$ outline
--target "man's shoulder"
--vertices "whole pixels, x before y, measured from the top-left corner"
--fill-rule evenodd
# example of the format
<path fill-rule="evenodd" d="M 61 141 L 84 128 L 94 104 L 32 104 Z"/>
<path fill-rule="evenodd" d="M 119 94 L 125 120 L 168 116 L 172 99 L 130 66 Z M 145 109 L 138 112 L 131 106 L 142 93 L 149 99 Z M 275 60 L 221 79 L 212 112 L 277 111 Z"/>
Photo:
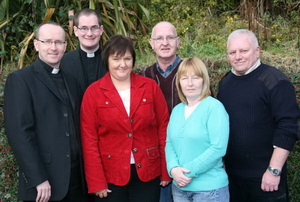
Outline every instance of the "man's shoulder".
<path fill-rule="evenodd" d="M 21 75 L 32 74 L 33 72 L 33 70 L 34 66 L 38 66 L 39 64 L 36 60 L 35 62 L 31 64 L 20 69 L 14 71 L 9 74 L 10 75 Z"/>
<path fill-rule="evenodd" d="M 66 58 L 73 57 L 78 54 L 79 54 L 79 49 L 74 49 L 76 50 L 69 51 L 65 53 L 63 58 Z"/>
<path fill-rule="evenodd" d="M 226 84 L 226 82 L 230 79 L 232 74 L 231 70 L 230 70 L 228 71 L 227 71 L 223 77 L 222 77 L 220 81 L 220 85 Z"/>
<path fill-rule="evenodd" d="M 265 86 L 269 89 L 271 89 L 275 86 L 281 81 L 289 81 L 285 74 L 278 69 L 272 66 L 264 64 L 261 64 L 262 72 L 259 77 L 258 79 L 263 82 Z"/>
<path fill-rule="evenodd" d="M 146 67 L 144 71 L 153 71 L 156 67 L 156 63 L 153 63 L 153 64 Z"/>
<path fill-rule="evenodd" d="M 32 83 L 36 78 L 37 74 L 39 70 L 38 68 L 44 68 L 42 67 L 38 67 L 39 63 L 34 62 L 34 63 L 30 65 L 17 70 L 10 73 L 7 78 L 6 81 L 6 86 L 8 86 L 14 83 L 17 85 L 22 84 L 20 85 L 24 85 L 26 83 Z"/>
<path fill-rule="evenodd" d="M 145 76 L 146 77 L 153 78 L 155 74 L 154 72 L 156 67 L 156 63 L 153 64 L 145 68 L 141 73 L 141 75 Z"/>
<path fill-rule="evenodd" d="M 286 79 L 287 79 L 287 78 L 284 73 L 277 68 L 266 64 L 261 64 L 262 68 L 264 68 L 264 70 L 261 75 L 262 76 L 266 76 L 273 77 L 279 80 Z"/>
<path fill-rule="evenodd" d="M 138 74 L 135 74 L 135 73 L 131 76 L 134 77 L 136 82 L 141 84 L 144 83 L 148 85 L 153 85 L 157 86 L 157 83 L 151 78 Z"/>
<path fill-rule="evenodd" d="M 64 54 L 64 55 L 61 60 L 62 65 L 63 64 L 77 61 L 77 59 L 80 59 L 79 53 L 79 49 L 75 49 L 75 50 L 70 51 Z"/>
<path fill-rule="evenodd" d="M 75 49 L 75 50 L 70 51 L 64 54 L 63 59 L 62 57 L 61 63 L 60 65 L 62 70 L 70 73 L 74 72 L 76 67 L 82 64 L 77 60 L 80 60 L 79 51 L 79 49 Z M 73 65 L 70 65 L 71 64 Z"/>

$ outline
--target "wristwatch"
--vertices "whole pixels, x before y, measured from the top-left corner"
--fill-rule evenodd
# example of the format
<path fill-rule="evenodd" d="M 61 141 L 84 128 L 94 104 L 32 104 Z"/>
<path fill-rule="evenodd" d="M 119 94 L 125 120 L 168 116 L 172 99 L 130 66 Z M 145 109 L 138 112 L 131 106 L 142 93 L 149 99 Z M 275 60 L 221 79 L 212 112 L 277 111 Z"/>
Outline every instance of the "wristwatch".
<path fill-rule="evenodd" d="M 281 175 L 281 171 L 279 169 L 273 168 L 269 166 L 268 169 L 269 172 L 274 176 L 280 176 Z"/>

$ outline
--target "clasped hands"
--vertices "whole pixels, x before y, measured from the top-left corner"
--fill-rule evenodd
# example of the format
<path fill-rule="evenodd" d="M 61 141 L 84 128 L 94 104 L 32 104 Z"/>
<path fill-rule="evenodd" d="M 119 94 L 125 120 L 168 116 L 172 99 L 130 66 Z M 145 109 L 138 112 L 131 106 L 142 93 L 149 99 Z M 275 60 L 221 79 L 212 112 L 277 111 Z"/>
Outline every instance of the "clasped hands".
<path fill-rule="evenodd" d="M 171 169 L 171 172 L 170 172 L 173 178 L 179 187 L 184 187 L 186 186 L 191 182 L 192 178 L 185 176 L 185 173 L 190 173 L 190 170 L 180 167 L 175 167 Z"/>

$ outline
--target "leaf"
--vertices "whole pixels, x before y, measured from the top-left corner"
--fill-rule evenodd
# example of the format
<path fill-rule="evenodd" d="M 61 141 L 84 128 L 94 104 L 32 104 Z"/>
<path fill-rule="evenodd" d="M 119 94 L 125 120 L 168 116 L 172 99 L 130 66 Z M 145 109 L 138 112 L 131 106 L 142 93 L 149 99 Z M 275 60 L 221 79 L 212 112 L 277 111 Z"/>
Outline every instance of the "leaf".
<path fill-rule="evenodd" d="M 55 12 L 55 8 L 47 8 L 43 21 L 43 23 L 48 22 L 51 18 L 54 12 Z"/>
<path fill-rule="evenodd" d="M 24 44 L 22 48 L 21 48 L 19 61 L 18 62 L 18 69 L 21 69 L 24 65 L 24 60 L 28 47 L 28 46 L 30 42 L 34 37 L 34 32 L 30 33 L 32 34 L 26 36 L 25 39 L 20 43 L 23 43 Z"/>
<path fill-rule="evenodd" d="M 150 18 L 150 14 L 149 10 L 144 7 L 143 5 L 139 4 L 138 3 L 139 6 L 143 11 L 148 21 Z"/>

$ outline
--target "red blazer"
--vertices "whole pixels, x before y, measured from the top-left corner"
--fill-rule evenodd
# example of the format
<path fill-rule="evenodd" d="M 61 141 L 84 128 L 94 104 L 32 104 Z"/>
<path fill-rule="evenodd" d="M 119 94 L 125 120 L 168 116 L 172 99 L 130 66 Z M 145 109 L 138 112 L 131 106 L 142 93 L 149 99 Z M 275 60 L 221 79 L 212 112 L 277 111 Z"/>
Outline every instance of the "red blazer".
<path fill-rule="evenodd" d="M 168 109 L 165 99 L 158 85 L 151 79 L 132 73 L 131 72 L 130 113 L 129 117 L 118 93 L 111 80 L 109 72 L 103 78 L 95 82 L 87 89 L 83 98 L 81 109 L 81 122 L 82 142 L 85 170 L 89 193 L 98 191 L 108 188 L 107 183 L 111 183 L 121 186 L 125 185 L 129 182 L 130 176 L 130 157 L 132 152 L 134 156 L 137 172 L 140 180 L 146 182 L 160 176 L 162 181 L 166 181 L 170 180 L 167 172 L 164 152 L 166 136 L 166 130 L 169 118 Z"/>

